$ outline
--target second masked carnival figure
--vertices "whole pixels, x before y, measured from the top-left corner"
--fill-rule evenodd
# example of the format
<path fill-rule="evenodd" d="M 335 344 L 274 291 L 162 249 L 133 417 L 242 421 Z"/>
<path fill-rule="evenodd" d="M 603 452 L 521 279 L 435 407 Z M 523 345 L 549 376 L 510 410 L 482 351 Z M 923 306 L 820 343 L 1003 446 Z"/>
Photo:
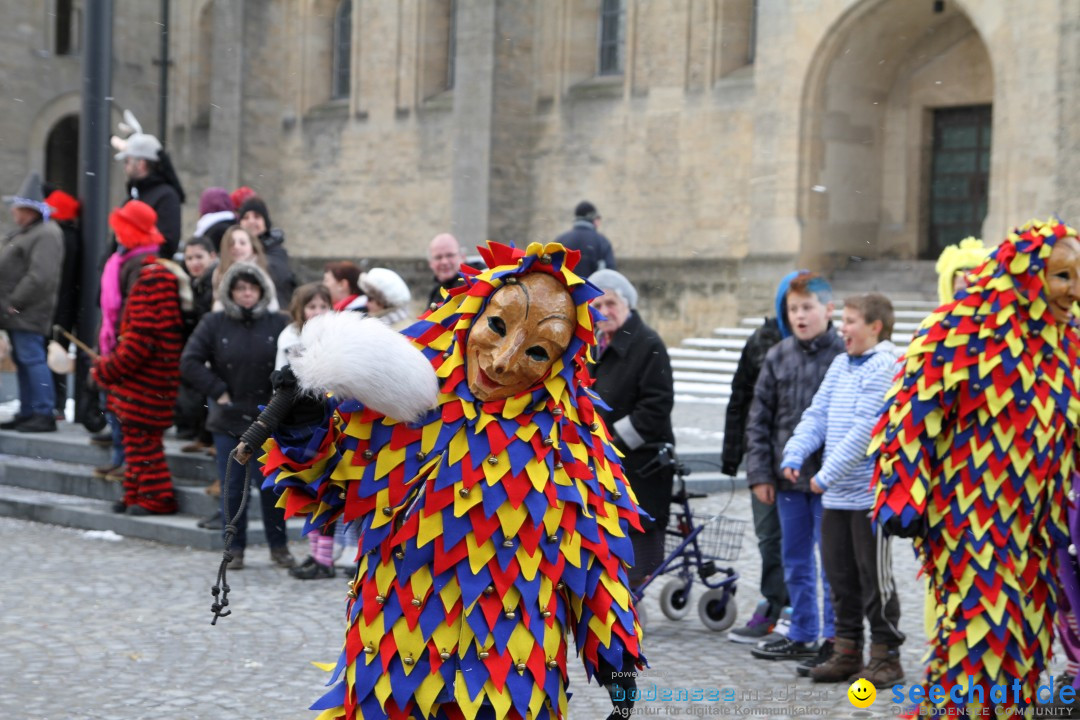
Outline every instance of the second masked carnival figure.
<path fill-rule="evenodd" d="M 1058 599 L 1054 549 L 1069 546 L 1066 514 L 1070 477 L 1075 467 L 1077 424 L 1080 419 L 1080 339 L 1072 322 L 1072 307 L 1080 292 L 1080 243 L 1075 230 L 1056 220 L 1030 223 L 1012 232 L 967 279 L 968 285 L 928 317 L 915 336 L 869 447 L 877 452 L 875 516 L 888 532 L 911 536 L 935 601 L 925 686 L 940 685 L 946 696 L 927 703 L 943 707 L 1018 706 L 1033 698 L 1049 658 Z M 992 693 L 995 685 L 1008 687 L 1007 697 Z M 1017 704 L 1012 685 L 1018 680 L 1021 689 Z"/>

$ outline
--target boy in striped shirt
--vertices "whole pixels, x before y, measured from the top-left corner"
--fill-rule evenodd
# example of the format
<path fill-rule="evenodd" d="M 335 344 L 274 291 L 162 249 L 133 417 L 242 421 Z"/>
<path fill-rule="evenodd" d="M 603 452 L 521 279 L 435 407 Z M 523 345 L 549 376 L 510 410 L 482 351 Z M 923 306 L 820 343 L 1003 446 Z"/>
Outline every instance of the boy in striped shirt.
<path fill-rule="evenodd" d="M 832 657 L 809 670 L 814 682 L 846 682 L 863 677 L 878 687 L 889 687 L 904 678 L 898 651 L 905 638 L 898 628 L 900 607 L 892 577 L 889 538 L 873 530 L 869 514 L 874 498 L 872 489 L 873 461 L 866 456 L 871 434 L 898 369 L 896 348 L 890 340 L 895 314 L 888 298 L 873 292 L 844 300 L 842 328 L 846 352 L 836 357 L 785 448 L 781 468 L 786 477 L 794 482 L 805 459 L 824 445 L 825 451 L 822 468 L 811 480 L 811 490 L 824 494 L 821 539 L 822 564 L 832 589 L 836 634 Z M 863 617 L 869 621 L 871 632 L 870 663 L 863 668 Z"/>

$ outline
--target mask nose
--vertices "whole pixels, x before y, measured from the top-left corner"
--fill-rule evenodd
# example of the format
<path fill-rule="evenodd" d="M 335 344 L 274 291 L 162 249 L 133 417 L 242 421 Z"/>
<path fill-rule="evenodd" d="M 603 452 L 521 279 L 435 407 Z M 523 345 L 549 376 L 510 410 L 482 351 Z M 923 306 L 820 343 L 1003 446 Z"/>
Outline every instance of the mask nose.
<path fill-rule="evenodd" d="M 516 336 L 512 337 L 508 335 L 496 349 L 492 366 L 493 372 L 499 375 L 503 375 L 513 367 L 521 344 L 521 338 Z"/>

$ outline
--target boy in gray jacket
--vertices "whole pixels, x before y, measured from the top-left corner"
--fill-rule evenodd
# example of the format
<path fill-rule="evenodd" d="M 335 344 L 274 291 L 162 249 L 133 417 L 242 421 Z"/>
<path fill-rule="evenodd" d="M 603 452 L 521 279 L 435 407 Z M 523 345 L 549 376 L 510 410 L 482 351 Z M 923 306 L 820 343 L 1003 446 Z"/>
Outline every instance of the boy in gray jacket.
<path fill-rule="evenodd" d="M 809 481 L 821 466 L 821 452 L 808 457 L 802 468 L 802 478 L 793 483 L 784 477 L 780 468 L 784 447 L 811 401 L 834 358 L 844 351 L 843 341 L 833 328 L 830 319 L 833 310 L 832 291 L 827 281 L 813 273 L 802 273 L 791 281 L 787 296 L 787 312 L 793 335 L 769 349 L 755 388 L 747 431 L 747 481 L 759 502 L 777 505 L 782 531 L 782 554 L 785 580 L 791 600 L 792 620 L 787 637 L 772 641 L 764 640 L 751 652 L 757 658 L 784 660 L 823 660 L 831 654 L 832 641 L 819 646 L 819 637 L 831 639 L 834 631 L 831 602 L 825 601 L 823 624 L 817 594 L 819 573 L 815 553 L 819 543 L 822 512 L 821 496 L 811 492 Z M 827 582 L 822 575 L 825 597 L 829 594 Z"/>

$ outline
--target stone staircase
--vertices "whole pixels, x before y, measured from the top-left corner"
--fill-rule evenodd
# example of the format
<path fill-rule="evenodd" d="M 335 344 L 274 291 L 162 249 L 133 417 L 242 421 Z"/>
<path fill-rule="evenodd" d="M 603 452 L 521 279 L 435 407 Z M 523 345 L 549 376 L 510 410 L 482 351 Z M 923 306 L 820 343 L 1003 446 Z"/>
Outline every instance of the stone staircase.
<path fill-rule="evenodd" d="M 216 476 L 216 460 L 204 454 L 191 455 L 179 453 L 180 440 L 166 439 L 166 451 L 181 511 L 171 516 L 131 516 L 113 513 L 109 506 L 121 496 L 120 483 L 92 477 L 92 468 L 108 463 L 108 450 L 89 445 L 87 432 L 79 426 L 61 422 L 58 433 L 25 434 L 0 430 L 0 516 L 14 517 L 87 530 L 112 531 L 120 535 L 203 549 L 221 549 L 221 530 L 208 530 L 195 526 L 198 520 L 213 513 L 218 508 L 218 500 L 205 494 L 203 489 Z M 248 504 L 248 544 L 266 543 L 261 523 L 261 510 L 257 494 L 252 494 Z M 289 535 L 298 540 L 304 522 L 294 519 L 288 522 Z"/>
<path fill-rule="evenodd" d="M 731 393 L 731 385 L 743 347 L 751 334 L 765 321 L 763 317 L 743 319 L 738 326 L 716 328 L 711 337 L 686 338 L 679 347 L 669 349 L 672 365 L 677 403 L 699 403 L 726 406 Z M 927 314 L 936 307 L 936 303 L 926 300 L 895 300 L 896 321 L 892 340 L 899 346 L 903 347 Z M 834 325 L 839 326 L 842 311 L 838 308 L 834 315 Z"/>

